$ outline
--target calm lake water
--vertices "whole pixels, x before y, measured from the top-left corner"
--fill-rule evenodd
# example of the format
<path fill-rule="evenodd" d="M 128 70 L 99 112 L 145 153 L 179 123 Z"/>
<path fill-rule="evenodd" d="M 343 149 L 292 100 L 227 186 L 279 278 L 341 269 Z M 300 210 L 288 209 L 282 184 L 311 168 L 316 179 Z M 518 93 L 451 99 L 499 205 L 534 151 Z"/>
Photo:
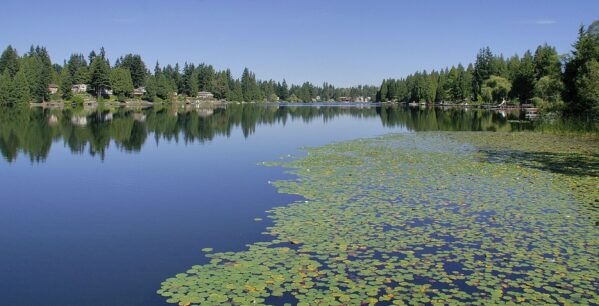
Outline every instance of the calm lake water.
<path fill-rule="evenodd" d="M 194 265 L 207 262 L 200 249 L 209 246 L 219 251 L 242 250 L 246 243 L 268 239 L 261 233 L 269 222 L 255 222 L 253 218 L 266 216 L 265 210 L 292 202 L 297 197 L 278 193 L 268 182 L 286 177 L 281 168 L 258 166 L 261 161 L 275 161 L 288 154 L 298 154 L 298 148 L 395 132 L 446 130 L 506 131 L 529 128 L 530 124 L 514 123 L 521 115 L 469 110 L 414 109 L 385 106 L 262 106 L 247 104 L 212 110 L 193 110 L 181 108 L 75 110 L 0 109 L 0 190 L 2 194 L 0 209 L 0 281 L 2 305 L 164 305 L 164 300 L 155 293 L 163 280 Z"/>

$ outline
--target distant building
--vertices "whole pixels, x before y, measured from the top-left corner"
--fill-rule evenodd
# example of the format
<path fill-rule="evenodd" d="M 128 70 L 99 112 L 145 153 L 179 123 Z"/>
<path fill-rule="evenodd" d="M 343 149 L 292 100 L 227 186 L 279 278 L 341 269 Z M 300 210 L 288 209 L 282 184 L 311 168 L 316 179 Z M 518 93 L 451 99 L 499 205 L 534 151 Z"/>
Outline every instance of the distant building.
<path fill-rule="evenodd" d="M 71 89 L 73 93 L 83 93 L 87 92 L 87 84 L 74 84 Z"/>
<path fill-rule="evenodd" d="M 58 91 L 58 87 L 59 89 L 58 85 L 54 84 L 49 84 L 48 86 L 48 90 L 50 94 L 56 94 Z"/>
<path fill-rule="evenodd" d="M 198 91 L 197 98 L 200 99 L 209 100 L 214 98 L 214 96 L 211 92 L 201 91 L 199 93 Z"/>
<path fill-rule="evenodd" d="M 146 92 L 146 91 L 145 87 L 139 87 L 134 89 L 132 95 L 135 96 L 143 96 Z"/>
<path fill-rule="evenodd" d="M 112 89 L 108 89 L 104 88 L 103 90 L 102 88 L 102 94 L 105 95 L 113 95 L 113 91 Z"/>
<path fill-rule="evenodd" d="M 371 97 L 357 96 L 359 97 L 356 97 L 354 101 L 357 102 L 369 102 L 371 99 Z"/>
<path fill-rule="evenodd" d="M 352 98 L 348 96 L 347 97 L 345 96 L 343 97 L 339 97 L 339 101 L 344 102 L 351 102 L 352 100 Z"/>

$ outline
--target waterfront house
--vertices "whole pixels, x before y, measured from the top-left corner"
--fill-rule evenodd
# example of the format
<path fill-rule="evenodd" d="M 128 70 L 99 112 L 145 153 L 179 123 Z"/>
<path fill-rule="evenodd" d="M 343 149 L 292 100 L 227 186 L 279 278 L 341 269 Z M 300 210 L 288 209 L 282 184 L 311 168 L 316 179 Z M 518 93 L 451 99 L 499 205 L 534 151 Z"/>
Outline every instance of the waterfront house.
<path fill-rule="evenodd" d="M 198 91 L 197 98 L 199 99 L 206 100 L 210 100 L 214 98 L 214 95 L 210 92 L 204 91 L 200 91 L 199 93 Z"/>
<path fill-rule="evenodd" d="M 132 95 L 135 96 L 143 96 L 146 92 L 146 91 L 145 87 L 139 87 L 134 89 Z"/>
<path fill-rule="evenodd" d="M 72 86 L 71 91 L 74 93 L 83 93 L 87 92 L 87 84 L 75 84 L 73 85 Z"/>
<path fill-rule="evenodd" d="M 50 94 L 56 94 L 58 91 L 58 87 L 59 89 L 58 85 L 54 84 L 49 84 L 48 86 L 48 90 Z"/>

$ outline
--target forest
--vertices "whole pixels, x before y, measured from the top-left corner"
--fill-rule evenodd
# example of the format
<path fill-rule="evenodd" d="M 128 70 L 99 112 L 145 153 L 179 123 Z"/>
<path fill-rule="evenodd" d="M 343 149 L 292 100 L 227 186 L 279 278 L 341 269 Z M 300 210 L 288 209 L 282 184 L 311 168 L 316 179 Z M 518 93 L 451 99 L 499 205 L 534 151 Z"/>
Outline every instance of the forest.
<path fill-rule="evenodd" d="M 309 82 L 298 85 L 288 85 L 286 81 L 258 80 L 253 72 L 245 68 L 240 78 L 234 78 L 230 69 L 219 71 L 212 66 L 204 63 L 197 65 L 190 63 L 170 65 L 162 67 L 157 62 L 151 72 L 140 55 L 130 54 L 119 57 L 112 66 L 103 47 L 98 52 L 92 51 L 87 57 L 79 53 L 72 54 L 63 64 L 52 63 L 46 47 L 32 46 L 28 52 L 20 56 L 15 48 L 8 46 L 0 57 L 0 100 L 2 104 L 15 104 L 55 100 L 78 101 L 83 98 L 74 92 L 73 85 L 86 84 L 85 94 L 102 99 L 112 96 L 121 102 L 135 97 L 136 89 L 143 88 L 141 99 L 152 102 L 170 101 L 187 97 L 196 97 L 199 92 L 211 92 L 215 99 L 231 101 L 276 101 L 299 102 L 333 101 L 362 99 L 366 101 L 373 100 L 379 87 L 374 86 L 357 86 L 349 88 L 339 88 L 327 83 L 317 86 Z M 48 86 L 57 88 L 56 93 L 52 94 Z"/>
<path fill-rule="evenodd" d="M 571 54 L 559 55 L 555 48 L 546 44 L 538 46 L 535 51 L 526 51 L 522 56 L 516 55 L 506 58 L 502 55 L 496 55 L 487 47 L 480 50 L 476 56 L 475 62 L 466 66 L 462 64 L 439 70 L 417 72 L 404 78 L 383 80 L 377 95 L 377 101 L 421 102 L 445 102 L 498 104 L 499 103 L 532 104 L 548 111 L 563 111 L 573 114 L 590 114 L 595 116 L 599 115 L 599 21 L 595 21 L 588 27 L 581 26 Z"/>
<path fill-rule="evenodd" d="M 474 63 L 430 71 L 420 71 L 402 78 L 383 80 L 380 87 L 364 85 L 347 88 L 336 87 L 326 82 L 319 86 L 308 82 L 299 85 L 288 85 L 286 81 L 260 80 L 246 67 L 239 78 L 234 77 L 230 69 L 218 70 L 211 65 L 203 63 L 197 65 L 190 63 L 161 66 L 158 61 L 151 72 L 140 55 L 130 54 L 119 57 L 112 66 L 103 47 L 98 52 L 92 50 L 87 57 L 76 52 L 61 64 L 53 63 L 45 47 L 33 46 L 21 56 L 10 44 L 0 55 L 0 104 L 21 104 L 30 102 L 59 101 L 82 102 L 84 98 L 94 97 L 99 100 L 109 99 L 127 101 L 135 98 L 152 102 L 171 101 L 197 97 L 199 92 L 210 92 L 217 100 L 238 101 L 274 102 L 278 101 L 297 102 L 341 101 L 420 102 L 437 103 L 444 102 L 481 104 L 531 104 L 548 111 L 558 111 L 573 114 L 599 115 L 599 21 L 595 21 L 589 27 L 581 26 L 571 54 L 559 55 L 555 48 L 546 44 L 537 47 L 535 51 L 509 57 L 494 54 L 489 47 L 482 48 L 477 55 Z M 82 93 L 75 90 L 77 84 L 86 84 Z"/>

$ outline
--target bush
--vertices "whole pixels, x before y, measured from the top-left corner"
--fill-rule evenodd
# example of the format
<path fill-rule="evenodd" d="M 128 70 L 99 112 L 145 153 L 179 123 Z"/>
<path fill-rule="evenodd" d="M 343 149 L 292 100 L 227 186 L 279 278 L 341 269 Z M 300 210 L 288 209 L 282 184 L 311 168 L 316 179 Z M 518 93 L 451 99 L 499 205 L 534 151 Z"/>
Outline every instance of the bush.
<path fill-rule="evenodd" d="M 538 97 L 534 97 L 530 99 L 530 101 L 533 105 L 538 107 L 539 106 L 543 104 L 544 104 L 544 100 L 542 98 Z"/>
<path fill-rule="evenodd" d="M 80 105 L 84 103 L 84 98 L 80 96 L 74 96 L 71 98 L 71 102 Z"/>

